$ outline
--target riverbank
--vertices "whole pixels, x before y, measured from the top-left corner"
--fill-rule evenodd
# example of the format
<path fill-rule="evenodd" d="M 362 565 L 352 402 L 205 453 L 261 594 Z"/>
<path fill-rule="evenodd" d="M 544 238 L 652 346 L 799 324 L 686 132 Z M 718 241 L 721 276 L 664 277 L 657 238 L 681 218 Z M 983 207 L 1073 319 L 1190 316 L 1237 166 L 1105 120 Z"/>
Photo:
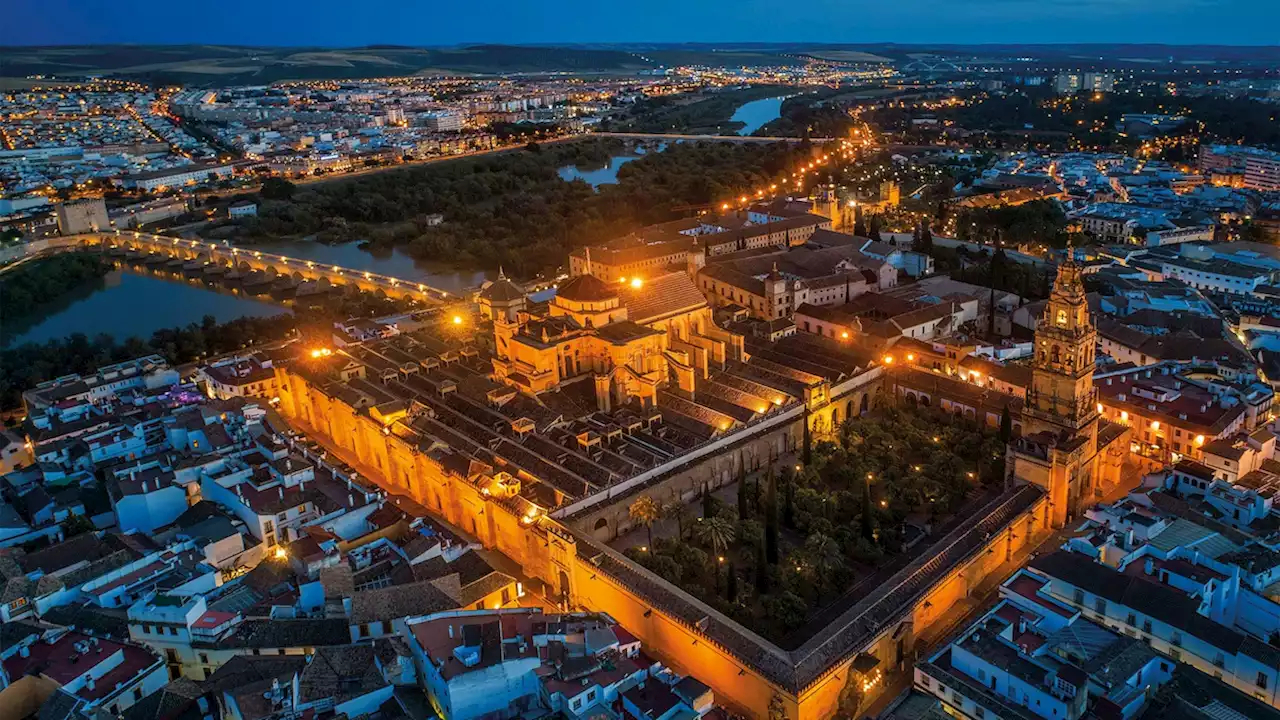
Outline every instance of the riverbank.
<path fill-rule="evenodd" d="M 225 224 L 201 235 L 205 240 L 230 240 L 237 244 L 264 243 L 311 237 L 324 244 L 366 241 L 371 249 L 396 248 L 420 263 L 462 269 L 505 270 L 509 276 L 524 278 L 559 275 L 569 252 L 588 238 L 606 239 L 623 235 L 642 226 L 688 216 L 684 207 L 717 203 L 786 178 L 811 150 L 802 144 L 768 143 L 677 143 L 627 163 L 613 184 L 590 185 L 562 180 L 559 169 L 582 162 L 601 162 L 622 154 L 622 141 L 598 139 L 596 143 L 539 150 L 430 168 L 410 168 L 397 175 L 381 174 L 338 185 L 300 187 L 289 199 L 262 202 L 256 218 Z"/>
<path fill-rule="evenodd" d="M 101 280 L 111 269 L 111 265 L 100 254 L 78 251 L 31 258 L 9 267 L 0 276 L 0 311 L 3 321 L 0 325 L 0 346 L 50 315 L 62 311 L 87 291 L 92 292 L 101 285 Z"/>
<path fill-rule="evenodd" d="M 754 101 L 784 96 L 796 92 L 797 88 L 785 85 L 759 85 L 741 89 L 716 91 L 690 103 L 684 96 L 666 96 L 651 98 L 637 102 L 630 116 L 609 124 L 607 131 L 687 134 L 734 135 L 747 125 L 746 121 L 733 119 L 734 114 L 745 105 Z"/>
<path fill-rule="evenodd" d="M 20 391 L 50 379 L 138 356 L 159 353 L 175 364 L 197 362 L 216 356 L 282 341 L 297 336 L 328 338 L 334 321 L 352 317 L 375 317 L 420 309 L 419 305 L 342 287 L 316 287 L 301 293 L 292 278 L 269 277 L 264 273 L 236 273 L 189 262 L 139 253 L 131 257 L 111 257 L 112 266 L 105 278 L 121 273 L 115 287 L 80 289 L 69 307 L 62 308 L 62 320 L 46 318 L 71 334 L 56 337 L 51 330 L 39 342 L 24 342 L 0 348 L 0 408 L 11 408 L 21 403 Z M 142 283 L 139 296 L 112 297 L 107 307 L 82 304 L 127 286 L 127 282 Z M 110 324 L 123 318 L 165 323 L 154 329 L 138 325 L 135 332 L 111 334 Z M 243 315 L 247 302 L 258 315 Z M 106 315 L 95 315 L 94 306 Z M 216 311 L 208 312 L 211 302 Z"/>

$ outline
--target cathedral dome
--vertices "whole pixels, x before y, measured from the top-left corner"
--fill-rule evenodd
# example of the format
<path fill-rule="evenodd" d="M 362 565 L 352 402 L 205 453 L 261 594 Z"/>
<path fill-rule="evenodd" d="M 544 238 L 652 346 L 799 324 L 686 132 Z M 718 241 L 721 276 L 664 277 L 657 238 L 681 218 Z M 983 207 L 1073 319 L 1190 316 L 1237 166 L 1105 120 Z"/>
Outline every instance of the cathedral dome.
<path fill-rule="evenodd" d="M 616 288 L 590 274 L 577 275 L 561 285 L 557 291 L 556 296 L 566 301 L 580 303 L 596 303 L 618 299 L 618 293 Z"/>

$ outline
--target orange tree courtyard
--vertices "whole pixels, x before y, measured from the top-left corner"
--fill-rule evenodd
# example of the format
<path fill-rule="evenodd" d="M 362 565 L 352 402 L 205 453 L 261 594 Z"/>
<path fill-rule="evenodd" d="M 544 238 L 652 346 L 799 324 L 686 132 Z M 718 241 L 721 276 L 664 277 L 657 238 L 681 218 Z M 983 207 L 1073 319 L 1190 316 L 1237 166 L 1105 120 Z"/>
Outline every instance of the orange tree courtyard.
<path fill-rule="evenodd" d="M 727 502 L 704 492 L 699 515 L 686 506 L 661 507 L 649 496 L 638 497 L 632 511 L 633 523 L 653 530 L 658 513 L 675 518 L 674 531 L 626 551 L 629 557 L 768 638 L 784 645 L 803 643 L 806 627 L 824 616 L 839 612 L 912 559 L 912 548 L 929 535 L 941 535 L 963 520 L 964 511 L 998 491 L 1004 484 L 1004 450 L 1000 432 L 931 408 L 887 410 L 847 421 L 828 439 L 814 441 L 808 464 L 778 467 L 738 480 L 734 497 Z"/>

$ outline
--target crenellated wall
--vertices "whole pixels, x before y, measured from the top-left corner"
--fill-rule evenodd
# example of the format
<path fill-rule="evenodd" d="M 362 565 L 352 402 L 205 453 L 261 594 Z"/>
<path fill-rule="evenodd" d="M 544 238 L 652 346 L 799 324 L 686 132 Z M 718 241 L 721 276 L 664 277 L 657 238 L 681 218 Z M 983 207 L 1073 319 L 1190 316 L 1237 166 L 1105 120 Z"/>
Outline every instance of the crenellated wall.
<path fill-rule="evenodd" d="M 1047 498 L 1030 486 L 1009 492 L 975 515 L 975 520 L 942 539 L 799 649 L 785 651 L 591 538 L 594 520 L 626 513 L 626 495 L 565 524 L 544 515 L 532 523 L 509 503 L 483 494 L 469 479 L 450 472 L 407 438 L 313 386 L 301 375 L 282 366 L 276 368 L 280 389 L 279 412 L 302 429 L 319 434 L 380 474 L 372 479 L 391 492 L 405 494 L 520 565 L 527 575 L 547 583 L 548 597 L 564 597 L 572 604 L 608 613 L 642 641 L 648 652 L 677 671 L 694 674 L 713 688 L 719 701 L 753 717 L 769 717 L 771 705 L 793 720 L 817 720 L 835 715 L 855 658 L 864 653 L 877 657 L 886 673 L 911 667 L 915 641 L 1020 551 L 1039 542 L 1048 533 Z M 732 477 L 755 457 L 765 462 L 774 446 L 793 451 L 801 441 L 803 414 L 796 419 L 672 474 L 646 491 L 685 496 L 706 477 Z M 858 397 L 875 389 L 858 385 Z M 864 705 L 875 697 L 878 687 L 868 692 Z"/>

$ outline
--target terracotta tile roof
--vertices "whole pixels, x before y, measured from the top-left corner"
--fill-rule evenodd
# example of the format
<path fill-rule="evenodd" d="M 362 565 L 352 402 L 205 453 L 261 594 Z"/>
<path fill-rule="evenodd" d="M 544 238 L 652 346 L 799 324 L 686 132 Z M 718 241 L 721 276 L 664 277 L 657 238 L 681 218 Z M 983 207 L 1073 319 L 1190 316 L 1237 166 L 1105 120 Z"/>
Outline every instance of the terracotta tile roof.
<path fill-rule="evenodd" d="M 623 301 L 628 310 L 629 320 L 643 325 L 675 314 L 707 306 L 706 299 L 698 289 L 689 275 L 683 272 L 674 272 L 644 280 L 640 289 L 627 288 L 623 293 Z"/>

